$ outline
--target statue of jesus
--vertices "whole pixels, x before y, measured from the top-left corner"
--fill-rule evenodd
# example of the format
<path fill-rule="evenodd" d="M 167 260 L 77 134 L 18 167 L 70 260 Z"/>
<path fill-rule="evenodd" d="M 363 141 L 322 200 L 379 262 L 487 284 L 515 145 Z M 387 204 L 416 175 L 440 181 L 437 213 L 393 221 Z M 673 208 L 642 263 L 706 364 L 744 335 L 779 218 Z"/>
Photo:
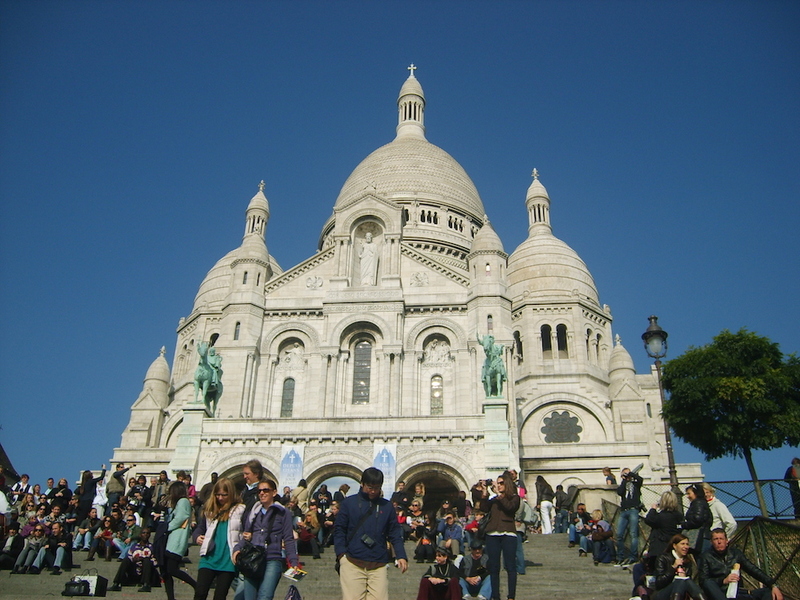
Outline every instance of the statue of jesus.
<path fill-rule="evenodd" d="M 362 244 L 358 254 L 360 261 L 360 284 L 364 286 L 375 286 L 377 273 L 378 261 L 378 246 L 373 241 L 372 234 L 368 232 L 365 236 L 365 240 Z"/>

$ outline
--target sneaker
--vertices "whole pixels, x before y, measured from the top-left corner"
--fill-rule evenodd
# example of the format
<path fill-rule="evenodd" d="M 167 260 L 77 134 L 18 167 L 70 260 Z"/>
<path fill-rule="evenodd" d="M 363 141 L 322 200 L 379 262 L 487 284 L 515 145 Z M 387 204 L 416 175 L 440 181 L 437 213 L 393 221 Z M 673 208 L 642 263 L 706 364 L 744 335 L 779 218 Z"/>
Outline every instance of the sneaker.
<path fill-rule="evenodd" d="M 51 571 L 51 575 L 60 575 L 62 571 L 61 570 L 59 567 L 54 567 Z"/>
<path fill-rule="evenodd" d="M 588 555 L 587 554 L 587 552 L 585 550 L 581 549 L 579 549 L 579 553 L 578 555 L 579 557 Z"/>
<path fill-rule="evenodd" d="M 142 585 L 139 589 L 138 592 L 151 592 L 151 586 L 148 584 L 144 584 L 146 585 Z"/>
<path fill-rule="evenodd" d="M 114 584 L 108 588 L 108 591 L 117 592 L 121 592 L 122 590 L 122 588 L 120 584 Z"/>

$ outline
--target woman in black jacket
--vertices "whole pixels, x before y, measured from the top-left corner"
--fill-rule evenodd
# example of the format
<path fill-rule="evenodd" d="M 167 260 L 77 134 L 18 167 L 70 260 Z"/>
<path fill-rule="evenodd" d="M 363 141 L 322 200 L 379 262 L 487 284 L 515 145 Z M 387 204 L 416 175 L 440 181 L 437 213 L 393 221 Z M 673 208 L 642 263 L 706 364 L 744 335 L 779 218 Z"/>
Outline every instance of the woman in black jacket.
<path fill-rule="evenodd" d="M 646 562 L 647 572 L 653 572 L 656 558 L 666 550 L 672 537 L 680 533 L 683 517 L 676 494 L 671 491 L 666 491 L 662 495 L 658 503 L 654 504 L 644 519 L 646 524 L 651 527 L 651 531 L 648 542 L 648 557 Z"/>
<path fill-rule="evenodd" d="M 653 600 L 684 600 L 686 593 L 694 600 L 707 600 L 696 581 L 699 573 L 697 565 L 691 553 L 688 537 L 678 534 L 672 537 L 665 552 L 658 556 L 656 560 L 655 584 L 656 592 Z"/>
<path fill-rule="evenodd" d="M 697 537 L 694 546 L 696 553 L 700 554 L 710 549 L 710 533 L 713 517 L 708 504 L 705 498 L 704 492 L 700 484 L 694 484 L 686 487 L 686 496 L 691 501 L 681 527 L 685 530 L 697 530 Z"/>

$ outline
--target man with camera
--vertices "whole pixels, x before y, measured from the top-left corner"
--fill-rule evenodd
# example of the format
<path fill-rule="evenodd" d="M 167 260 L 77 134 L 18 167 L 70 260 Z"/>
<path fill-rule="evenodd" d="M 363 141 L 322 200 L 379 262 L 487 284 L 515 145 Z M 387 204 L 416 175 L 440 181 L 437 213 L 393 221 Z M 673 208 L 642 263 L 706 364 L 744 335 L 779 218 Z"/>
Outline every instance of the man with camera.
<path fill-rule="evenodd" d="M 387 549 L 387 541 L 391 543 L 396 557 L 396 564 L 404 574 L 408 565 L 403 543 L 403 535 L 392 504 L 382 496 L 383 474 L 378 468 L 370 467 L 362 473 L 360 493 L 345 498 L 335 521 L 334 540 L 337 562 L 340 567 L 340 583 L 344 600 L 359 600 L 366 598 L 377 600 L 389 600 L 388 577 L 385 567 L 390 559 Z"/>
<path fill-rule="evenodd" d="M 616 539 L 618 565 L 624 565 L 636 563 L 639 559 L 638 552 L 638 541 L 639 533 L 638 526 L 639 514 L 642 507 L 641 496 L 641 488 L 644 480 L 637 474 L 643 465 L 639 465 L 632 471 L 628 468 L 623 469 L 621 473 L 621 482 L 616 492 L 621 498 L 621 506 Z M 626 531 L 630 533 L 630 550 L 626 558 L 626 549 L 624 542 Z"/>

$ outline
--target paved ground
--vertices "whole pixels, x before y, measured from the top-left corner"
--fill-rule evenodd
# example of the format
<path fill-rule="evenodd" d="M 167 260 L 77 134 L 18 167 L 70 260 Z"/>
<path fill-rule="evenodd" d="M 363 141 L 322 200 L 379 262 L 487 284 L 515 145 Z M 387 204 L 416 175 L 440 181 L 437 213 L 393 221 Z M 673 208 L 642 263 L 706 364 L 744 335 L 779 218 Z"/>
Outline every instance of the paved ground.
<path fill-rule="evenodd" d="M 576 549 L 568 549 L 566 534 L 556 534 L 548 536 L 534 535 L 524 547 L 527 562 L 534 561 L 542 566 L 527 566 L 527 573 L 518 577 L 517 600 L 547 599 L 552 600 L 628 600 L 632 586 L 630 572 L 607 565 L 594 566 L 591 558 L 578 558 Z M 8 571 L 0 571 L 0 597 L 31 600 L 59 597 L 70 575 L 83 572 L 85 567 L 93 567 L 110 580 L 114 577 L 118 563 L 101 561 L 84 562 L 80 567 L 56 577 L 46 573 L 38 575 L 9 575 Z M 302 556 L 310 575 L 296 585 L 305 600 L 335 600 L 341 597 L 337 576 L 333 568 L 333 554 L 330 548 L 319 561 Z M 412 561 L 408 572 L 402 575 L 393 567 L 390 572 L 390 600 L 412 600 L 416 598 L 419 581 L 427 566 Z M 163 589 L 155 588 L 151 594 L 137 593 L 137 587 L 126 587 L 119 593 L 108 592 L 108 597 L 115 599 L 160 600 L 166 597 Z M 176 580 L 176 600 L 189 600 L 193 597 L 191 588 Z M 196 546 L 190 549 L 191 564 L 186 569 L 194 576 L 198 559 Z M 279 586 L 275 599 L 283 600 L 289 581 L 284 579 Z M 505 579 L 501 586 L 501 597 L 506 598 Z M 405 547 L 409 555 L 413 555 L 413 547 L 410 543 Z M 85 553 L 78 553 L 76 561 L 85 560 Z M 233 594 L 229 593 L 228 598 L 232 600 Z"/>

